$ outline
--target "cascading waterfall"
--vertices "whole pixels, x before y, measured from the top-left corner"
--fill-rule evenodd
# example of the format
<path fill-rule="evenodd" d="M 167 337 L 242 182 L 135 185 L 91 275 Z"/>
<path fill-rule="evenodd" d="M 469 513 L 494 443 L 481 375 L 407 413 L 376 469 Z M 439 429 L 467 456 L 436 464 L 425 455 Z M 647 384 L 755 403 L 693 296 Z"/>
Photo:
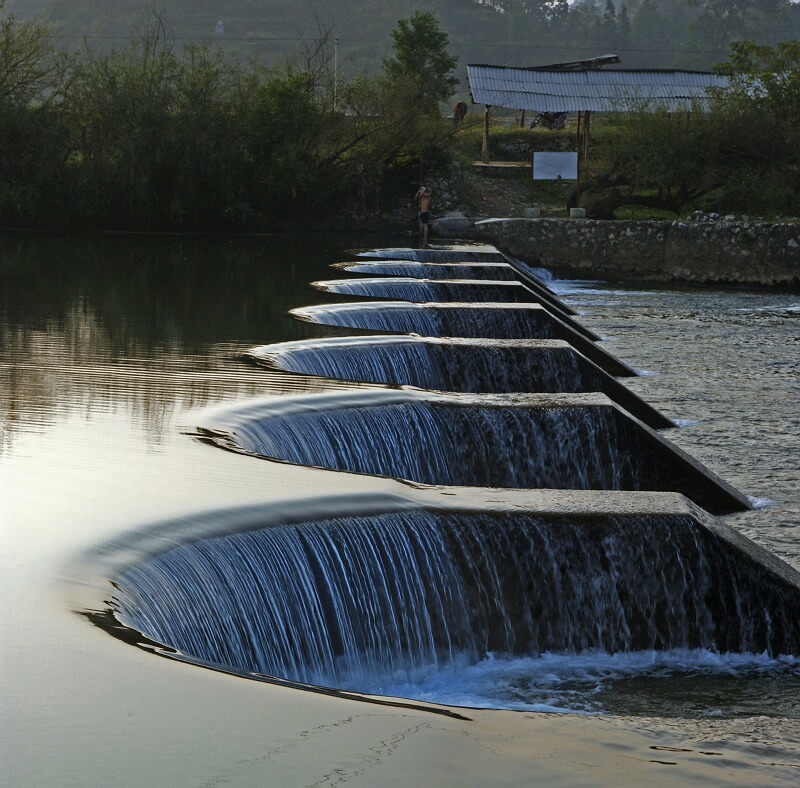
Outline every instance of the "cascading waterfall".
<path fill-rule="evenodd" d="M 389 301 L 382 303 L 370 302 L 311 306 L 292 309 L 291 314 L 302 320 L 326 325 L 401 333 L 411 333 L 423 336 L 501 339 L 560 339 L 566 341 L 611 375 L 629 377 L 637 375 L 632 369 L 591 340 L 592 332 L 577 332 L 565 321 L 570 318 L 553 315 L 539 304 L 439 303 L 420 304 L 400 301 Z"/>
<path fill-rule="evenodd" d="M 433 280 L 438 279 L 492 280 L 497 281 L 516 281 L 517 277 L 513 268 L 505 263 L 423 263 L 408 261 L 389 262 L 385 261 L 376 261 L 372 262 L 335 263 L 334 268 L 360 274 L 373 274 L 377 276 L 389 276 L 410 277 Z"/>
<path fill-rule="evenodd" d="M 295 464 L 398 478 L 426 484 L 530 489 L 655 490 L 680 492 L 715 515 L 750 509 L 750 504 L 741 494 L 658 435 L 611 404 L 603 395 L 550 394 L 530 395 L 465 395 L 405 390 L 378 389 L 295 397 L 269 398 L 238 406 L 218 408 L 199 429 L 199 436 L 222 447 Z"/>
<path fill-rule="evenodd" d="M 800 576 L 675 495 L 676 508 L 648 508 L 647 494 L 591 510 L 598 493 L 568 493 L 564 490 L 675 490 L 716 514 L 747 509 L 744 497 L 600 395 L 491 397 L 490 393 L 527 391 L 572 392 L 603 391 L 655 427 L 672 425 L 606 374 L 631 376 L 634 372 L 590 340 L 596 339 L 542 283 L 492 250 L 400 250 L 364 253 L 387 259 L 341 264 L 338 269 L 397 277 L 314 282 L 318 290 L 404 301 L 316 306 L 291 310 L 297 318 L 324 324 L 429 337 L 356 337 L 288 343 L 255 349 L 250 357 L 297 373 L 439 390 L 485 393 L 474 397 L 382 389 L 271 400 L 225 409 L 220 422 L 199 430 L 199 436 L 223 447 L 296 464 L 394 477 L 424 484 L 487 488 L 484 501 L 468 508 L 458 497 L 476 493 L 414 486 L 415 509 L 404 496 L 395 510 L 372 514 L 374 508 L 341 508 L 266 520 L 232 531 L 196 532 L 192 541 L 154 539 L 142 552 L 144 559 L 115 575 L 111 607 L 119 622 L 189 659 L 239 672 L 369 693 L 406 694 L 405 684 L 499 659 L 545 659 L 553 655 L 593 660 L 595 656 L 676 650 L 784 655 L 800 653 Z M 504 494 L 556 495 L 532 510 L 504 503 L 497 488 L 518 488 Z M 491 340 L 543 340 L 533 353 L 524 343 Z M 419 504 L 423 491 L 438 498 Z"/>
<path fill-rule="evenodd" d="M 282 370 L 333 378 L 416 386 L 420 388 L 481 393 L 497 393 L 523 391 L 575 392 L 601 390 L 600 373 L 580 366 L 578 356 L 566 345 L 528 347 L 512 345 L 425 341 L 408 337 L 364 338 L 286 343 L 259 348 L 249 354 L 256 359 L 268 359 Z"/>
<path fill-rule="evenodd" d="M 441 309 L 438 314 L 441 336 L 477 336 L 493 338 L 541 338 L 546 339 L 565 338 L 559 326 L 544 309 L 522 308 L 466 309 Z"/>
<path fill-rule="evenodd" d="M 440 329 L 440 322 L 437 310 L 425 307 L 421 305 L 402 302 L 386 302 L 378 304 L 369 301 L 368 303 L 350 304 L 317 305 L 292 309 L 289 313 L 302 320 L 325 325 L 381 331 L 416 333 L 425 336 L 445 336 Z"/>
<path fill-rule="evenodd" d="M 717 651 L 797 653 L 800 648 L 800 626 L 795 616 L 798 588 L 792 590 L 685 515 L 594 516 L 536 515 L 530 513 L 472 514 L 418 510 L 284 525 L 201 540 L 170 549 L 123 572 L 115 581 L 113 605 L 121 622 L 197 660 L 301 682 L 374 692 L 385 681 L 412 680 L 432 671 L 475 663 L 489 652 L 499 655 L 535 655 L 543 652 L 626 651 L 653 649 L 704 648 Z"/>
<path fill-rule="evenodd" d="M 250 351 L 248 357 L 257 363 L 295 373 L 339 379 L 412 386 L 424 389 L 470 393 L 548 392 L 559 393 L 603 392 L 627 411 L 655 429 L 673 427 L 673 423 L 598 367 L 579 354 L 565 342 L 557 340 L 530 340 L 442 339 L 395 335 L 308 340 L 261 346 Z"/>
<path fill-rule="evenodd" d="M 600 339 L 582 324 L 573 318 L 564 307 L 548 298 L 543 298 L 519 282 L 436 280 L 432 281 L 415 279 L 376 279 L 333 280 L 314 282 L 313 286 L 325 291 L 349 295 L 379 298 L 401 299 L 411 302 L 440 302 L 521 304 L 534 303 L 539 304 L 556 318 L 566 324 L 572 332 L 592 340 Z"/>
<path fill-rule="evenodd" d="M 521 303 L 529 303 L 538 301 L 534 293 L 519 282 L 504 281 L 440 280 L 430 280 L 396 277 L 398 278 L 366 278 L 318 281 L 311 284 L 318 289 L 348 295 L 395 299 L 418 302 L 455 301 L 465 303 L 480 302 Z"/>
<path fill-rule="evenodd" d="M 512 348 L 474 346 L 470 364 L 465 364 L 463 355 L 456 355 L 443 345 L 434 345 L 433 350 L 437 366 L 447 390 L 483 392 L 487 393 L 523 391 L 564 392 L 596 391 L 601 390 L 597 376 L 593 376 L 589 370 L 581 368 L 578 356 L 567 348 L 543 349 L 535 354 Z"/>
<path fill-rule="evenodd" d="M 290 312 L 297 317 L 312 322 L 343 327 L 416 334 L 423 336 L 440 337 L 444 336 L 521 339 L 537 338 L 544 339 L 563 338 L 557 324 L 542 307 L 535 305 L 493 306 L 489 305 L 414 303 L 398 301 L 378 303 L 370 302 L 343 304 L 319 305 L 295 308 Z"/>
<path fill-rule="evenodd" d="M 641 460 L 635 435 L 624 429 L 612 408 L 544 408 L 457 406 L 410 400 L 360 407 L 299 408 L 292 411 L 265 411 L 262 417 L 252 412 L 241 418 L 229 416 L 232 443 L 246 452 L 299 464 L 402 478 L 429 484 L 523 488 L 632 490 L 646 488 L 663 489 L 664 480 L 656 478 L 661 462 Z"/>
<path fill-rule="evenodd" d="M 352 341 L 337 344 L 333 342 L 317 343 L 287 343 L 288 347 L 272 346 L 250 353 L 257 358 L 263 354 L 272 359 L 279 368 L 297 373 L 318 375 L 332 378 L 403 384 L 429 388 L 438 388 L 435 384 L 443 379 L 437 368 L 436 359 L 427 344 L 421 342 L 373 339 L 368 340 Z"/>

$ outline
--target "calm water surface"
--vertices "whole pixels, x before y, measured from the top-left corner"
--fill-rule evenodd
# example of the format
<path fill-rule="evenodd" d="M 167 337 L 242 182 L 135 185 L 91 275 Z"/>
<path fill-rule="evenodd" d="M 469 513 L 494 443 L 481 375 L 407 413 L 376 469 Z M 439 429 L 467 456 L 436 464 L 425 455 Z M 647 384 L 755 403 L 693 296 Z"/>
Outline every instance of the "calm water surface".
<path fill-rule="evenodd" d="M 344 333 L 291 320 L 288 308 L 342 299 L 311 290 L 309 281 L 330 278 L 330 262 L 348 259 L 345 248 L 370 245 L 370 239 L 222 239 L 30 237 L 10 235 L 0 239 L 0 508 L 2 516 L 3 668 L 1 782 L 10 786 L 97 785 L 326 784 L 344 776 L 353 784 L 520 784 L 533 766 L 530 745 L 515 749 L 512 742 L 543 741 L 542 725 L 571 744 L 548 743 L 549 751 L 580 749 L 582 757 L 562 756 L 552 781 L 589 785 L 600 773 L 610 782 L 667 782 L 683 779 L 789 785 L 800 769 L 800 728 L 790 707 L 773 718 L 681 719 L 681 709 L 711 709 L 732 690 L 722 675 L 709 682 L 686 676 L 675 695 L 673 720 L 640 703 L 651 691 L 635 673 L 612 685 L 604 702 L 620 716 L 589 723 L 502 712 L 475 715 L 472 728 L 417 712 L 375 711 L 376 707 L 245 681 L 160 659 L 118 642 L 74 614 L 85 579 L 75 575 L 73 557 L 102 541 L 168 517 L 238 504 L 342 492 L 397 491 L 398 483 L 251 460 L 198 443 L 189 437 L 202 408 L 248 397 L 339 386 L 250 366 L 240 356 L 256 344 Z M 797 438 L 800 422 L 800 298 L 795 295 L 744 292 L 627 290 L 564 282 L 552 283 L 588 327 L 607 338 L 604 347 L 647 375 L 625 383 L 683 426 L 667 436 L 754 500 L 757 510 L 727 518 L 731 524 L 800 570 L 800 478 Z M 754 681 L 739 707 L 772 692 L 771 679 L 756 668 Z M 601 765 L 591 778 L 581 763 L 593 757 Z"/>

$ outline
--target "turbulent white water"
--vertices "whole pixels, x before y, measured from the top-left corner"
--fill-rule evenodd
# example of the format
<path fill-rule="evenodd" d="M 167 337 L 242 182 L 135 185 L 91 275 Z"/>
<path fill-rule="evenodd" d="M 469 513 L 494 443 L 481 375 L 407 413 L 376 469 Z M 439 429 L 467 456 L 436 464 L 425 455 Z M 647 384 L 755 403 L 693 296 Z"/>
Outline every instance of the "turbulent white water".
<path fill-rule="evenodd" d="M 704 649 L 684 649 L 619 653 L 591 651 L 574 654 L 547 653 L 537 657 L 503 658 L 489 654 L 476 664 L 421 673 L 412 681 L 390 681 L 369 687 L 370 693 L 466 707 L 501 708 L 534 712 L 563 712 L 587 714 L 648 714 L 666 716 L 721 718 L 773 714 L 776 710 L 772 703 L 779 703 L 780 715 L 800 718 L 800 658 L 750 653 L 722 654 Z M 797 702 L 787 708 L 786 699 L 796 694 Z"/>

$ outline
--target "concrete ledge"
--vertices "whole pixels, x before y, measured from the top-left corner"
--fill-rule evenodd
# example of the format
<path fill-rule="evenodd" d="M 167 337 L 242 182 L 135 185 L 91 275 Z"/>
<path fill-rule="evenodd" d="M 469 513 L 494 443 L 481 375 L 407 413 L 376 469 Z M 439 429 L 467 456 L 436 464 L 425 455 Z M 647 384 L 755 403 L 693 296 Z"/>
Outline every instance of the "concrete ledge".
<path fill-rule="evenodd" d="M 484 220 L 474 224 L 477 237 L 531 264 L 544 266 L 563 276 L 621 281 L 686 282 L 764 286 L 800 289 L 800 224 L 774 223 L 651 221 L 645 222 L 514 218 Z"/>

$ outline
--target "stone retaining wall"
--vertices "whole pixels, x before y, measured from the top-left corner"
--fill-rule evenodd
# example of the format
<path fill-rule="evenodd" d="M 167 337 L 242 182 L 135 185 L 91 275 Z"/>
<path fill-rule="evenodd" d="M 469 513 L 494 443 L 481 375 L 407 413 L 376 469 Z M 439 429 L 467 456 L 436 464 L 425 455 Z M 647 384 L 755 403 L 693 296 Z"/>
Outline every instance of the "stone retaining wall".
<path fill-rule="evenodd" d="M 469 234 L 531 264 L 546 267 L 560 276 L 618 281 L 659 282 L 750 285 L 800 289 L 800 224 L 778 223 L 651 221 L 650 222 L 540 219 L 491 219 L 475 223 Z"/>

